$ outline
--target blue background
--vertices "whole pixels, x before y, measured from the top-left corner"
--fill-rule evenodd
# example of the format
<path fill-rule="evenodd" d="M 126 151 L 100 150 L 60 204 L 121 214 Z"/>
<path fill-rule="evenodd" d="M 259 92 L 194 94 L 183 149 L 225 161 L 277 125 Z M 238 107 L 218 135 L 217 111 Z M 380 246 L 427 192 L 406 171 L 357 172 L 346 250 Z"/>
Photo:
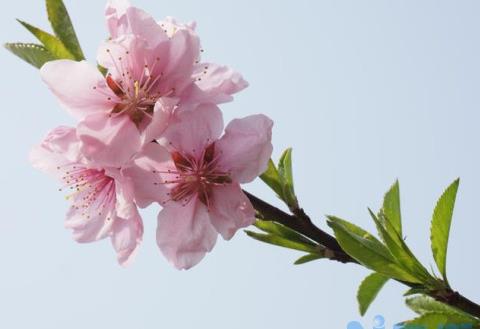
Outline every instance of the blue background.
<path fill-rule="evenodd" d="M 450 284 L 473 299 L 480 300 L 478 254 L 480 161 L 479 150 L 479 59 L 480 1 L 309 1 L 305 0 L 289 1 L 156 1 L 138 0 L 134 3 L 160 18 L 170 15 L 185 21 L 196 20 L 205 51 L 204 59 L 230 65 L 241 71 L 252 86 L 223 107 L 226 119 L 262 112 L 276 121 L 274 133 L 275 158 L 288 146 L 293 146 L 296 187 L 301 204 L 320 226 L 326 228 L 324 214 L 337 214 L 373 231 L 366 207 L 378 208 L 384 192 L 396 178 L 400 178 L 405 231 L 407 241 L 427 265 L 433 264 L 429 247 L 429 220 L 436 199 L 447 185 L 459 175 L 462 179 L 451 237 L 448 261 Z M 177 272 L 161 256 L 155 244 L 156 206 L 143 212 L 146 229 L 143 246 L 134 264 L 125 270 L 117 265 L 109 241 L 86 245 L 75 244 L 62 224 L 67 204 L 55 181 L 31 168 L 27 160 L 28 150 L 56 125 L 75 123 L 59 106 L 33 68 L 2 50 L 1 55 L 1 93 L 0 244 L 0 328 L 212 328 L 345 328 L 348 322 L 359 318 L 355 297 L 358 284 L 369 272 L 357 266 L 319 261 L 300 266 L 291 265 L 300 253 L 261 244 L 240 233 L 229 243 L 220 242 L 201 264 L 189 271 Z M 106 36 L 103 18 L 104 1 L 66 1 L 86 55 L 93 60 L 98 43 Z M 0 11 L 0 41 L 33 41 L 33 37 L 13 20 L 16 16 L 44 28 L 48 27 L 43 1 L 15 0 Z M 389 282 L 363 321 L 369 329 L 374 314 L 384 314 L 388 326 L 413 316 L 402 303 L 403 286 Z M 281 205 L 261 182 L 252 183 L 247 189 L 276 204 Z"/>

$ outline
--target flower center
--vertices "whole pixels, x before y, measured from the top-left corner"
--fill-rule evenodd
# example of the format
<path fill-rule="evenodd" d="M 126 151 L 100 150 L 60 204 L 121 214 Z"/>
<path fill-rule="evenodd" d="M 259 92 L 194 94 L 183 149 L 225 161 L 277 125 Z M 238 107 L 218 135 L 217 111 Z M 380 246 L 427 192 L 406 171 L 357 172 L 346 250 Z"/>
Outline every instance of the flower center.
<path fill-rule="evenodd" d="M 114 206 L 116 197 L 114 179 L 106 175 L 104 170 L 91 169 L 76 165 L 70 165 L 62 167 L 57 167 L 58 170 L 65 170 L 62 180 L 64 185 L 60 190 L 69 189 L 74 191 L 65 198 L 73 201 L 72 208 L 75 211 L 81 211 L 82 216 L 89 219 L 93 216 L 102 216 L 104 212 L 109 215 Z M 106 220 L 110 220 L 109 216 Z"/>
<path fill-rule="evenodd" d="M 110 97 L 107 99 L 115 103 L 110 115 L 127 115 L 138 127 L 145 117 L 151 118 L 152 116 L 155 104 L 160 97 L 164 96 L 168 96 L 175 92 L 175 88 L 171 88 L 168 92 L 161 92 L 160 87 L 160 81 L 164 74 L 156 67 L 160 61 L 159 57 L 155 58 L 152 63 L 147 63 L 146 59 L 142 60 L 145 62 L 141 70 L 135 69 L 132 63 L 136 59 L 132 58 L 129 51 L 126 51 L 126 57 L 122 57 L 114 58 L 110 50 L 106 49 L 114 65 L 109 71 L 106 77 L 106 82 L 108 86 L 118 98 L 114 100 Z"/>
<path fill-rule="evenodd" d="M 171 200 L 181 202 L 186 205 L 195 195 L 209 208 L 212 192 L 212 188 L 216 186 L 222 186 L 232 182 L 229 173 L 218 169 L 218 154 L 215 154 L 215 144 L 213 143 L 204 149 L 200 156 L 196 156 L 192 154 L 184 154 L 178 151 L 171 152 L 172 159 L 175 165 L 175 169 L 164 172 L 154 171 L 154 173 L 167 174 L 167 178 L 162 181 L 161 184 L 176 184 L 168 195 L 170 199 L 163 203 L 165 203 Z M 156 185 L 159 183 L 153 183 Z"/>

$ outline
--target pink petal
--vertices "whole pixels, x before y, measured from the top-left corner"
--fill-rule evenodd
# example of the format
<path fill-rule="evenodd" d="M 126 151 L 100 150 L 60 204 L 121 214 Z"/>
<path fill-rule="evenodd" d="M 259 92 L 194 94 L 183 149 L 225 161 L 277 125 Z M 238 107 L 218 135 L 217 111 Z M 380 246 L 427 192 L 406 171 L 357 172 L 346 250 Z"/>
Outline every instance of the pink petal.
<path fill-rule="evenodd" d="M 226 170 L 231 170 L 232 178 L 241 183 L 248 183 L 254 179 L 265 171 L 272 153 L 273 147 L 271 143 L 272 129 L 273 123 L 269 118 L 264 115 L 254 115 L 245 118 L 232 120 L 226 127 L 224 136 L 216 143 L 217 150 L 224 154 L 219 161 L 219 165 Z"/>
<path fill-rule="evenodd" d="M 129 265 L 135 255 L 142 240 L 143 232 L 143 224 L 137 210 L 135 215 L 127 219 L 117 218 L 112 227 L 112 234 L 111 238 L 112 244 L 117 253 L 117 258 L 120 265 L 125 266 Z"/>
<path fill-rule="evenodd" d="M 205 102 L 209 102 L 217 104 L 230 101 L 233 99 L 232 95 L 246 88 L 248 84 L 239 73 L 226 66 L 222 66 L 211 63 L 202 63 L 197 65 L 193 76 L 195 80 L 195 84 L 191 88 L 188 101 L 200 103 Z"/>
<path fill-rule="evenodd" d="M 168 126 L 170 122 L 175 108 L 178 101 L 177 99 L 164 97 L 158 100 L 155 105 L 151 120 L 149 120 L 147 125 L 144 129 L 143 136 L 143 144 L 149 143 L 157 139 L 164 133 Z"/>
<path fill-rule="evenodd" d="M 141 139 L 140 134 L 137 128 L 127 115 L 110 116 L 105 113 L 100 113 L 88 117 L 78 125 L 77 134 L 82 142 L 82 151 L 89 160 L 94 162 L 100 166 L 111 166 L 120 167 L 129 161 L 133 156 L 137 152 L 141 149 Z"/>
<path fill-rule="evenodd" d="M 166 258 L 178 269 L 188 269 L 199 263 L 203 258 L 207 252 L 211 251 L 216 241 L 217 233 L 210 222 L 206 206 L 194 197 L 185 207 L 176 203 L 172 203 L 165 207 L 158 215 L 157 242 L 160 249 Z"/>
<path fill-rule="evenodd" d="M 194 154 L 198 152 L 202 152 L 205 147 L 217 139 L 221 134 L 223 127 L 223 121 L 222 114 L 218 107 L 212 104 L 202 104 L 193 109 L 183 110 L 181 108 L 177 109 L 175 116 L 172 118 L 170 123 L 159 142 L 164 145 L 177 151 L 189 154 Z"/>
<path fill-rule="evenodd" d="M 40 145 L 34 147 L 30 152 L 29 159 L 33 166 L 38 169 L 48 173 L 58 178 L 64 175 L 64 172 L 58 170 L 58 168 L 72 163 L 80 162 L 81 160 L 79 153 L 80 144 L 77 138 L 75 129 L 70 127 L 61 126 L 50 131 Z"/>
<path fill-rule="evenodd" d="M 195 63 L 199 57 L 200 51 L 200 43 L 199 38 L 190 30 L 186 29 L 182 29 L 175 32 L 170 41 L 169 55 L 165 69 L 164 68 L 165 79 L 171 82 L 172 86 L 176 88 L 176 95 L 180 94 L 186 87 L 190 86 L 193 80 L 192 75 Z"/>
<path fill-rule="evenodd" d="M 65 222 L 65 228 L 72 229 L 74 240 L 81 243 L 86 243 L 100 240 L 106 238 L 111 232 L 111 228 L 115 218 L 113 206 L 101 213 L 98 212 L 98 210 L 87 213 L 85 213 L 83 209 L 76 209 L 73 205 L 68 212 Z"/>
<path fill-rule="evenodd" d="M 212 197 L 213 201 L 210 210 L 210 218 L 213 225 L 217 231 L 221 234 L 223 238 L 227 240 L 231 239 L 238 229 L 249 226 L 255 222 L 255 211 L 249 200 L 242 191 L 239 184 L 234 183 L 214 188 Z"/>
<path fill-rule="evenodd" d="M 91 114 L 101 112 L 105 112 L 109 109 L 113 108 L 113 102 L 108 100 L 108 98 L 115 99 L 116 97 L 110 89 L 106 86 L 105 79 L 95 67 L 90 65 L 86 61 L 78 62 L 67 60 L 58 60 L 49 62 L 41 67 L 41 76 L 44 81 L 58 98 L 61 104 L 73 115 L 79 119 L 82 119 Z"/>
<path fill-rule="evenodd" d="M 136 157 L 131 166 L 123 170 L 123 174 L 131 179 L 133 184 L 135 201 L 139 207 L 144 208 L 154 202 L 162 203 L 164 201 L 169 199 L 168 193 L 169 191 L 166 186 L 162 184 L 158 184 L 159 178 L 159 174 L 155 171 L 162 171 L 174 167 L 170 153 L 161 145 L 154 143 L 146 144 L 141 152 Z"/>
<path fill-rule="evenodd" d="M 141 37 L 152 45 L 154 45 L 168 38 L 163 29 L 149 14 L 138 8 L 131 6 L 129 2 L 124 0 L 110 0 L 107 4 L 106 10 L 105 12 L 108 29 L 112 38 L 116 38 L 126 34 L 132 34 L 138 37 Z"/>

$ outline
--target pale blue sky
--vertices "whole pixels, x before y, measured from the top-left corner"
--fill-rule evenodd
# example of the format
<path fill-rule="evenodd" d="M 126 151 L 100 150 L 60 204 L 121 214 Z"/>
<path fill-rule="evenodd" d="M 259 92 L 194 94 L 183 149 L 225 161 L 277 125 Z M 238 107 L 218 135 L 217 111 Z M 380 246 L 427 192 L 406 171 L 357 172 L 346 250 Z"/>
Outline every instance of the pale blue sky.
<path fill-rule="evenodd" d="M 355 1 L 219 1 L 156 1 L 138 0 L 134 2 L 159 18 L 169 15 L 187 21 L 196 20 L 205 50 L 204 59 L 231 65 L 242 72 L 251 85 L 232 103 L 223 106 L 226 119 L 262 112 L 275 119 L 274 142 L 276 157 L 286 146 L 293 146 L 296 187 L 302 205 L 321 227 L 325 227 L 323 214 L 336 214 L 373 230 L 365 207 L 378 207 L 383 193 L 397 177 L 401 183 L 406 240 L 427 264 L 431 264 L 428 237 L 429 218 L 435 201 L 443 188 L 459 175 L 462 179 L 449 252 L 450 284 L 480 302 L 478 254 L 480 161 L 478 142 L 479 138 L 480 70 L 479 59 L 480 1 Z M 0 57 L 3 75 L 1 92 L 2 109 L 0 189 L 2 218 L 0 222 L 0 328 L 72 329 L 97 328 L 212 328 L 263 328 L 345 328 L 348 321 L 359 318 L 355 297 L 358 284 L 368 272 L 356 266 L 320 261 L 301 266 L 291 265 L 299 253 L 256 243 L 241 232 L 229 243 L 220 242 L 201 264 L 188 272 L 178 272 L 168 265 L 155 246 L 156 207 L 144 212 L 146 231 L 143 246 L 134 264 L 125 270 L 117 265 L 108 241 L 83 246 L 73 242 L 62 224 L 67 205 L 55 181 L 31 168 L 27 161 L 28 150 L 51 128 L 61 124 L 73 124 L 73 120 L 62 111 L 33 68 L 3 51 Z M 66 1 L 88 58 L 93 59 L 98 44 L 106 35 L 103 19 L 104 1 Z M 15 16 L 42 27 L 48 27 L 43 1 L 10 0 L 0 13 L 0 41 L 29 41 L 33 38 L 14 21 Z M 405 288 L 393 282 L 386 287 L 363 321 L 368 325 L 375 314 L 384 314 L 389 325 L 413 316 L 404 306 L 401 295 Z M 277 200 L 259 181 L 246 188 L 277 205 Z"/>

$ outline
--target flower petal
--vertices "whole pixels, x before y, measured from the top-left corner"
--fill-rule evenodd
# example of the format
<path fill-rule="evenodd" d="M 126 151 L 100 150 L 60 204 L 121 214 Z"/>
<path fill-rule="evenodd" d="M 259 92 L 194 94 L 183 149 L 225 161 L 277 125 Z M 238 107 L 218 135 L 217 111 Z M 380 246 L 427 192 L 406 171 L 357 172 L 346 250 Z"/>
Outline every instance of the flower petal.
<path fill-rule="evenodd" d="M 111 232 L 111 228 L 115 218 L 114 207 L 110 205 L 101 213 L 97 213 L 98 210 L 85 213 L 83 209 L 78 209 L 74 206 L 70 207 L 65 220 L 65 227 L 72 230 L 74 240 L 81 243 L 87 243 L 100 240 L 106 238 Z"/>
<path fill-rule="evenodd" d="M 203 258 L 207 252 L 211 251 L 216 242 L 217 234 L 210 221 L 206 206 L 194 197 L 187 205 L 183 206 L 177 203 L 172 203 L 165 207 L 158 215 L 157 242 L 160 249 L 166 258 L 178 269 L 188 269 L 199 263 Z"/>
<path fill-rule="evenodd" d="M 112 38 L 116 38 L 122 35 L 129 34 L 133 34 L 144 39 L 152 45 L 154 45 L 168 38 L 163 28 L 146 12 L 138 8 L 131 6 L 129 2 L 125 0 L 109 0 L 105 12 L 108 29 Z"/>
<path fill-rule="evenodd" d="M 142 240 L 143 232 L 143 223 L 137 210 L 135 215 L 130 218 L 126 219 L 117 218 L 112 227 L 112 232 L 111 241 L 113 246 L 117 253 L 117 258 L 120 265 L 125 266 L 129 265 L 135 255 Z"/>
<path fill-rule="evenodd" d="M 158 184 L 159 178 L 159 174 L 155 171 L 164 171 L 168 168 L 175 168 L 169 152 L 161 145 L 154 143 L 149 144 L 145 145 L 141 152 L 137 154 L 133 163 L 128 167 L 122 170 L 123 174 L 131 179 L 133 185 L 135 202 L 139 207 L 144 208 L 154 202 L 162 203 L 169 198 L 167 194 L 169 190 L 164 184 Z"/>
<path fill-rule="evenodd" d="M 106 84 L 104 78 L 96 68 L 83 61 L 79 62 L 68 60 L 58 60 L 49 62 L 42 66 L 40 71 L 42 78 L 52 91 L 58 98 L 61 104 L 74 116 L 80 120 L 93 113 L 106 112 L 113 107 L 113 101 L 116 97 Z"/>
<path fill-rule="evenodd" d="M 210 210 L 210 218 L 213 225 L 217 231 L 221 234 L 223 238 L 227 240 L 231 239 L 238 229 L 249 226 L 255 222 L 255 210 L 247 197 L 242 191 L 239 184 L 234 184 L 236 183 L 217 187 L 212 190 L 213 195 L 212 196 L 213 201 Z"/>
<path fill-rule="evenodd" d="M 151 120 L 148 121 L 143 133 L 143 144 L 149 143 L 157 139 L 164 133 L 168 126 L 172 117 L 175 107 L 179 100 L 173 98 L 169 98 L 165 97 L 158 100 L 154 108 Z"/>
<path fill-rule="evenodd" d="M 223 153 L 222 157 L 219 160 L 219 165 L 226 170 L 230 171 L 233 179 L 241 183 L 247 183 L 251 181 L 261 174 L 266 170 L 273 148 L 271 140 L 273 122 L 269 118 L 264 115 L 254 115 L 245 118 L 232 120 L 226 127 L 224 136 L 216 143 L 217 150 Z"/>
<path fill-rule="evenodd" d="M 58 168 L 70 164 L 80 162 L 81 160 L 79 156 L 80 143 L 76 135 L 76 131 L 73 127 L 59 126 L 48 133 L 47 135 L 40 145 L 34 147 L 30 152 L 29 159 L 33 166 L 38 169 L 48 173 L 58 178 L 64 175 L 63 171 L 59 171 Z"/>
<path fill-rule="evenodd" d="M 181 107 L 177 109 L 175 114 L 159 142 L 169 148 L 173 148 L 174 150 L 188 154 L 194 154 L 197 152 L 202 152 L 205 147 L 217 139 L 221 135 L 223 128 L 223 121 L 222 114 L 218 107 L 212 104 L 203 104 L 191 109 L 183 110 Z"/>
<path fill-rule="evenodd" d="M 236 93 L 246 88 L 248 84 L 239 73 L 228 67 L 210 63 L 202 63 L 197 65 L 193 75 L 195 82 L 189 91 L 189 96 L 188 101 L 197 103 L 208 102 L 217 104 L 227 102 L 233 99 L 232 94 Z"/>
<path fill-rule="evenodd" d="M 121 167 L 131 159 L 135 153 L 141 149 L 141 138 L 138 129 L 128 116 L 125 115 L 111 116 L 105 113 L 101 113 L 89 116 L 78 125 L 77 134 L 82 142 L 82 151 L 89 160 L 100 166 L 110 166 Z"/>

